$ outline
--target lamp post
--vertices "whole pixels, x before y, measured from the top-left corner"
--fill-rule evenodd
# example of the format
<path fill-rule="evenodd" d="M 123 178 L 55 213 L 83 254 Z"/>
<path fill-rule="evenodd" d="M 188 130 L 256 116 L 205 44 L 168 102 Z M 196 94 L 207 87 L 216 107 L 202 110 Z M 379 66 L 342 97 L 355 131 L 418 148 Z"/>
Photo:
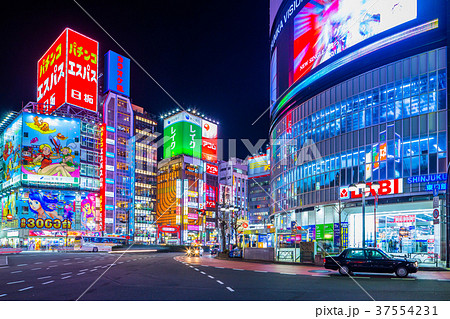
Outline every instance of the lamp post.
<path fill-rule="evenodd" d="M 366 184 L 363 182 L 359 182 L 356 184 L 352 184 L 349 186 L 349 190 L 352 192 L 356 191 L 357 190 L 363 189 L 362 194 L 362 248 L 365 248 L 366 244 L 365 246 L 365 200 Z"/>
<path fill-rule="evenodd" d="M 376 211 L 378 203 L 378 191 L 380 187 L 380 184 L 377 182 L 373 182 L 371 185 L 371 189 L 373 190 L 375 194 L 374 207 L 374 248 L 378 247 L 377 246 L 377 238 L 376 219 Z"/>

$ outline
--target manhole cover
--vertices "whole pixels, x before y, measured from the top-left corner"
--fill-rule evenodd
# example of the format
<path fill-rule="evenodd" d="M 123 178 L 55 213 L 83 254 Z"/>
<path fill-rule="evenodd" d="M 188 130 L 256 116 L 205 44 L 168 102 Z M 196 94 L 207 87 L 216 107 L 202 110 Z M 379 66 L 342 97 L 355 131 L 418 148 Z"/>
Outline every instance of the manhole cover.
<path fill-rule="evenodd" d="M 311 270 L 308 272 L 315 273 L 328 273 L 332 271 L 324 270 Z"/>

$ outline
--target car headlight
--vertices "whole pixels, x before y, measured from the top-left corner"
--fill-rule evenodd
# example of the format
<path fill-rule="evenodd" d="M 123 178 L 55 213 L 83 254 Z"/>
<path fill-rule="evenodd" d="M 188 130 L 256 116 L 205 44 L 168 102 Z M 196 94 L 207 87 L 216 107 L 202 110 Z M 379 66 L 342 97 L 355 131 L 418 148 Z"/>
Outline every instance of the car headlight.
<path fill-rule="evenodd" d="M 416 261 L 415 260 L 414 265 L 417 269 L 418 267 L 418 262 Z"/>
<path fill-rule="evenodd" d="M 192 252 L 188 249 L 187 252 L 189 254 Z"/>
<path fill-rule="evenodd" d="M 195 253 L 198 254 L 200 252 L 197 250 L 195 250 Z"/>

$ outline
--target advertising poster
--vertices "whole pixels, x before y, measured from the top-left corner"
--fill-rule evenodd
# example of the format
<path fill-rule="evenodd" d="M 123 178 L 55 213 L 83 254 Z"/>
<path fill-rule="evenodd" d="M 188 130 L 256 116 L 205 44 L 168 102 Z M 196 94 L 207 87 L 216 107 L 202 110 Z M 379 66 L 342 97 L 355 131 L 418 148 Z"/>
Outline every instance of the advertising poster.
<path fill-rule="evenodd" d="M 26 113 L 23 116 L 23 134 L 21 155 L 22 159 L 22 180 L 33 182 L 60 183 L 78 184 L 80 173 L 80 119 L 75 119 Z"/>
<path fill-rule="evenodd" d="M 2 211 L 1 220 L 4 221 L 12 220 L 17 214 L 16 201 L 16 193 L 11 193 L 10 195 L 2 196 L 1 199 Z"/>
<path fill-rule="evenodd" d="M 22 125 L 22 116 L 20 116 L 9 125 L 3 133 L 1 146 L 2 158 L 0 162 L 0 180 L 3 184 L 3 188 L 5 188 L 16 182 L 20 181 L 20 161 L 21 157 L 20 150 L 20 140 Z"/>
<path fill-rule="evenodd" d="M 270 174 L 270 154 L 266 154 L 262 155 L 256 156 L 248 158 L 248 176 L 249 178 L 254 177 L 258 177 L 265 176 Z"/>
<path fill-rule="evenodd" d="M 19 222 L 20 228 L 41 229 L 76 229 L 86 231 L 99 231 L 101 224 L 101 216 L 99 206 L 98 196 L 94 193 L 88 193 L 82 192 L 81 194 L 73 191 L 68 191 L 34 190 L 25 190 L 18 193 L 17 204 L 18 208 L 21 213 Z M 79 216 L 79 224 L 74 224 L 75 216 Z"/>
<path fill-rule="evenodd" d="M 307 3 L 296 16 L 294 22 L 294 82 L 300 79 L 311 70 L 344 50 L 380 33 L 417 18 L 417 0 L 394 0 L 378 1 L 356 0 L 318 0 Z"/>
<path fill-rule="evenodd" d="M 216 208 L 216 187 L 205 184 L 206 204 L 206 208 Z"/>
<path fill-rule="evenodd" d="M 208 121 L 202 119 L 202 158 L 203 160 L 215 163 L 217 162 L 217 140 L 218 134 L 217 125 Z"/>
<path fill-rule="evenodd" d="M 164 120 L 164 158 L 169 158 L 180 154 L 184 154 L 192 157 L 201 158 L 202 148 L 202 132 L 201 125 L 202 121 L 201 119 L 186 112 L 181 112 L 173 116 Z"/>

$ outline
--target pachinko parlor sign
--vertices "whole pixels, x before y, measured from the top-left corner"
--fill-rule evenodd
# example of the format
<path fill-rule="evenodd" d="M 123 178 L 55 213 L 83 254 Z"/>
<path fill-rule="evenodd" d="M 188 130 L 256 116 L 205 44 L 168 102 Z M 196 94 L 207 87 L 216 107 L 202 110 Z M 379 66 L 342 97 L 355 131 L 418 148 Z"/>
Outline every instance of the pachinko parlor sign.
<path fill-rule="evenodd" d="M 367 197 L 379 195 L 380 196 L 388 195 L 397 194 L 403 193 L 403 179 L 392 179 L 388 180 L 378 181 L 379 185 L 378 190 L 378 194 L 372 186 L 371 182 L 366 182 L 366 189 L 365 196 Z M 363 194 L 362 193 L 363 189 L 359 189 L 355 191 L 350 191 L 349 186 L 345 186 L 340 188 L 340 199 L 342 200 L 347 199 L 362 198 Z"/>

